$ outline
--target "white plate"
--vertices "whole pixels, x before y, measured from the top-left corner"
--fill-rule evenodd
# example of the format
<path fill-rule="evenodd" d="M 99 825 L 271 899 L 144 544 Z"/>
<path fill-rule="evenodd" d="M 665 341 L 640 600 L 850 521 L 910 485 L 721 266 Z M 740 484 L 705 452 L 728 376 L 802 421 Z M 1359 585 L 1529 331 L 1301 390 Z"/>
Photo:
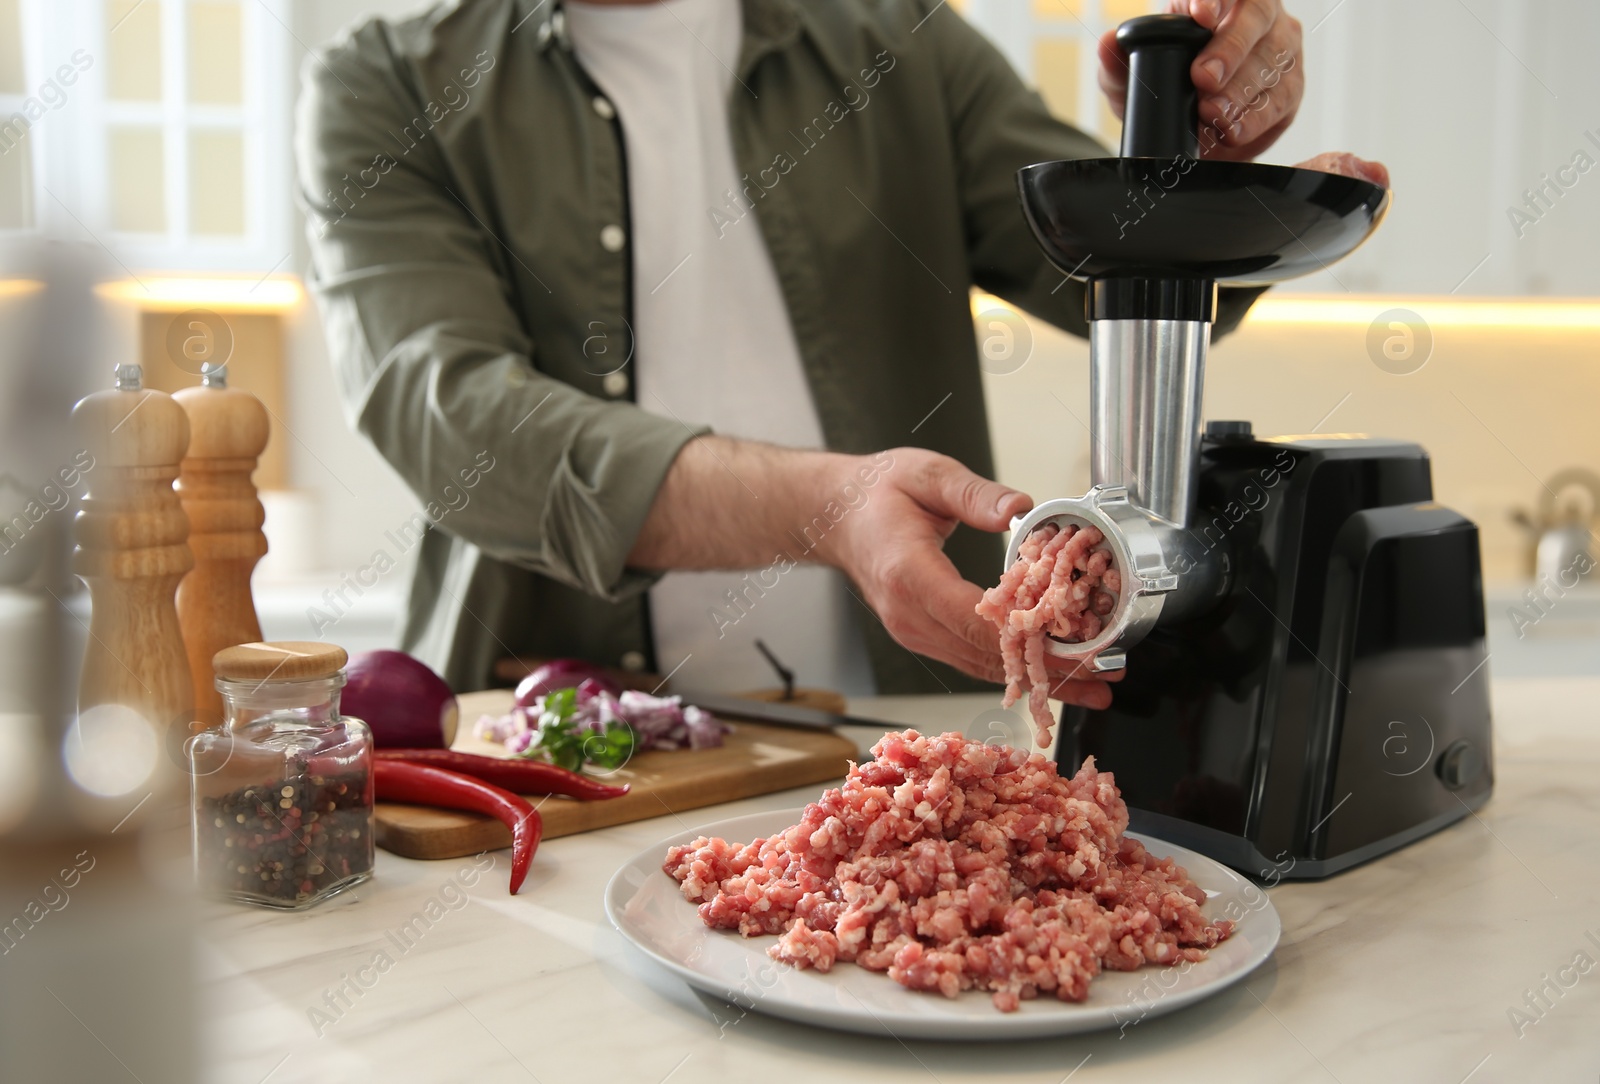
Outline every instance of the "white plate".
<path fill-rule="evenodd" d="M 642 851 L 613 876 L 604 894 L 607 916 L 620 933 L 642 951 L 694 987 L 737 1006 L 814 1025 L 872 1034 L 947 1040 L 995 1040 L 1063 1035 L 1124 1026 L 1184 1007 L 1220 991 L 1245 977 L 1272 954 L 1281 933 L 1281 920 L 1266 895 L 1248 879 L 1198 853 L 1148 837 L 1139 837 L 1153 855 L 1173 857 L 1208 895 L 1207 918 L 1235 917 L 1237 931 L 1199 963 L 1126 972 L 1106 972 L 1092 981 L 1089 998 L 1081 1003 L 1061 1002 L 1048 995 L 1026 1002 L 1014 1014 L 996 1011 L 988 991 L 967 991 L 954 999 L 906 989 L 886 976 L 842 961 L 829 973 L 797 969 L 765 955 L 776 936 L 746 938 L 734 931 L 706 928 L 674 879 L 660 869 L 668 848 L 704 835 L 740 842 L 772 835 L 800 821 L 801 809 L 760 813 L 724 820 L 673 836 Z"/>

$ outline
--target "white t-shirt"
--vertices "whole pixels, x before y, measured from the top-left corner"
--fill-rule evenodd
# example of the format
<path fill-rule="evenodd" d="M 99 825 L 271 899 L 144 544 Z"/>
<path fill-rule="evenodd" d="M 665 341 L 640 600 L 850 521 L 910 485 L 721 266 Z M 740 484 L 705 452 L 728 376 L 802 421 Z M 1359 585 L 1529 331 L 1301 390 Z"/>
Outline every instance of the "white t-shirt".
<path fill-rule="evenodd" d="M 717 433 L 806 449 L 825 445 L 778 280 L 754 211 L 734 219 L 728 198 L 746 185 L 736 164 L 728 122 L 728 95 L 749 93 L 734 81 L 743 28 L 739 0 L 662 0 L 624 5 L 566 4 L 567 27 L 577 58 L 614 107 L 623 129 L 628 168 L 634 283 L 635 372 L 638 404 L 650 412 L 712 427 Z M 865 696 L 875 689 L 857 619 L 873 619 L 850 594 L 842 573 L 808 564 L 780 572 L 781 565 L 755 572 L 673 572 L 664 577 L 649 595 L 659 666 L 688 685 L 722 692 L 775 685 L 775 675 L 753 644 L 761 638 L 804 684 Z"/>

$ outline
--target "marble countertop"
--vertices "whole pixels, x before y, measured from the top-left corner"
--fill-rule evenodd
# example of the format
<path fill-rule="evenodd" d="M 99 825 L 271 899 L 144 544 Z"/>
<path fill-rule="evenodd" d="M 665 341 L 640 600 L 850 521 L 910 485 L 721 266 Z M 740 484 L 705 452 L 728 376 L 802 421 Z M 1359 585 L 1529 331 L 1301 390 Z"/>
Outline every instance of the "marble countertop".
<path fill-rule="evenodd" d="M 934 1043 L 826 1032 L 740 1010 L 693 992 L 622 941 L 601 912 L 602 891 L 612 872 L 642 848 L 677 831 L 730 816 L 802 805 L 821 788 L 814 786 L 545 842 L 520 896 L 506 895 L 507 852 L 489 858 L 419 862 L 380 852 L 374 881 L 303 915 L 208 904 L 199 925 L 206 1081 L 270 1084 L 381 1081 L 566 1082 L 732 1080 L 1010 1081 L 1019 1084 L 1165 1079 L 1368 1082 L 1594 1081 L 1600 1069 L 1600 678 L 1537 678 L 1495 682 L 1498 789 L 1481 812 L 1401 851 L 1323 882 L 1281 884 L 1268 891 L 1285 927 L 1275 956 L 1249 979 L 1194 1007 L 1115 1032 L 1002 1045 Z M 891 698 L 855 702 L 852 711 L 925 727 L 963 728 L 995 701 L 984 697 Z M 420 936 L 392 937 L 429 903 L 437 917 Z M 359 975 L 359 995 L 340 1000 L 336 988 Z M 381 951 L 393 961 L 381 974 L 371 967 Z M 1548 980 L 1542 1008 L 1527 995 Z M 877 735 L 852 734 L 865 748 Z"/>

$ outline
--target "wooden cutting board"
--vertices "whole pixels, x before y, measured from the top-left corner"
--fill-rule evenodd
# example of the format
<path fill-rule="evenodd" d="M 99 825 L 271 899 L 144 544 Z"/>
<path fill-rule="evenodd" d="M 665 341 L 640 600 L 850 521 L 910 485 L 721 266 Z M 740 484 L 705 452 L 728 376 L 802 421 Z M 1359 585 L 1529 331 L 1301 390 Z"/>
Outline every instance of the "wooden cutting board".
<path fill-rule="evenodd" d="M 836 734 L 735 721 L 724 745 L 714 749 L 646 752 L 634 756 L 627 765 L 605 778 L 609 782 L 632 784 L 629 795 L 602 801 L 582 801 L 556 796 L 533 799 L 542 817 L 544 838 L 553 838 L 617 824 L 652 818 L 813 783 L 842 779 L 859 750 L 853 742 Z M 431 859 L 459 857 L 510 846 L 510 832 L 500 822 L 477 814 L 392 803 L 378 803 L 375 808 L 376 845 L 408 858 Z M 474 739 L 471 728 L 481 714 L 505 714 L 514 702 L 511 690 L 495 690 L 461 695 L 461 725 L 453 749 L 490 756 L 507 754 L 499 746 Z"/>

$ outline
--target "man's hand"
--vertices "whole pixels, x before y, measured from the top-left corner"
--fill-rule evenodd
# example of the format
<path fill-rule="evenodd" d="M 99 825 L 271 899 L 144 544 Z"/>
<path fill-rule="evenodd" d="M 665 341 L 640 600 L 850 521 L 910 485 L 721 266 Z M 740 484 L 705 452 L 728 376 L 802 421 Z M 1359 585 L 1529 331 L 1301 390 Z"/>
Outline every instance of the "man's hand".
<path fill-rule="evenodd" d="M 896 641 L 914 652 L 944 661 L 970 674 L 999 683 L 1005 681 L 996 629 L 974 612 L 983 589 L 963 579 L 942 550 L 943 542 L 960 522 L 991 533 L 1006 530 L 1012 518 L 1033 507 L 1029 497 L 971 472 L 954 459 L 921 449 L 896 448 L 886 454 L 894 459 L 861 508 L 844 517 L 818 554 L 850 575 Z M 1050 658 L 1058 677 L 1050 695 L 1074 704 L 1102 709 L 1110 704 L 1111 692 L 1104 679 L 1078 679 L 1076 663 Z"/>
<path fill-rule="evenodd" d="M 869 457 L 799 450 L 710 435 L 689 441 L 672 464 L 630 554 L 629 566 L 643 570 L 763 568 L 777 555 L 834 565 L 853 579 L 897 643 L 997 684 L 1004 681 L 997 631 L 974 612 L 983 590 L 964 579 L 943 552 L 943 543 L 959 522 L 996 533 L 1033 505 L 1026 495 L 980 477 L 951 458 L 921 449 L 900 448 Z M 1056 677 L 1051 696 L 1095 709 L 1109 706 L 1112 675 L 1080 680 L 1077 663 L 1047 656 Z"/>
<path fill-rule="evenodd" d="M 1283 10 L 1281 0 L 1171 0 L 1170 11 L 1188 15 L 1213 32 L 1213 37 L 1192 63 L 1191 76 L 1199 95 L 1202 159 L 1250 161 L 1269 148 L 1292 122 L 1304 94 L 1302 24 Z M 1120 119 L 1125 113 L 1128 76 L 1127 56 L 1116 44 L 1114 29 L 1103 36 L 1099 43 L 1100 68 L 1099 81 L 1113 111 Z"/>

